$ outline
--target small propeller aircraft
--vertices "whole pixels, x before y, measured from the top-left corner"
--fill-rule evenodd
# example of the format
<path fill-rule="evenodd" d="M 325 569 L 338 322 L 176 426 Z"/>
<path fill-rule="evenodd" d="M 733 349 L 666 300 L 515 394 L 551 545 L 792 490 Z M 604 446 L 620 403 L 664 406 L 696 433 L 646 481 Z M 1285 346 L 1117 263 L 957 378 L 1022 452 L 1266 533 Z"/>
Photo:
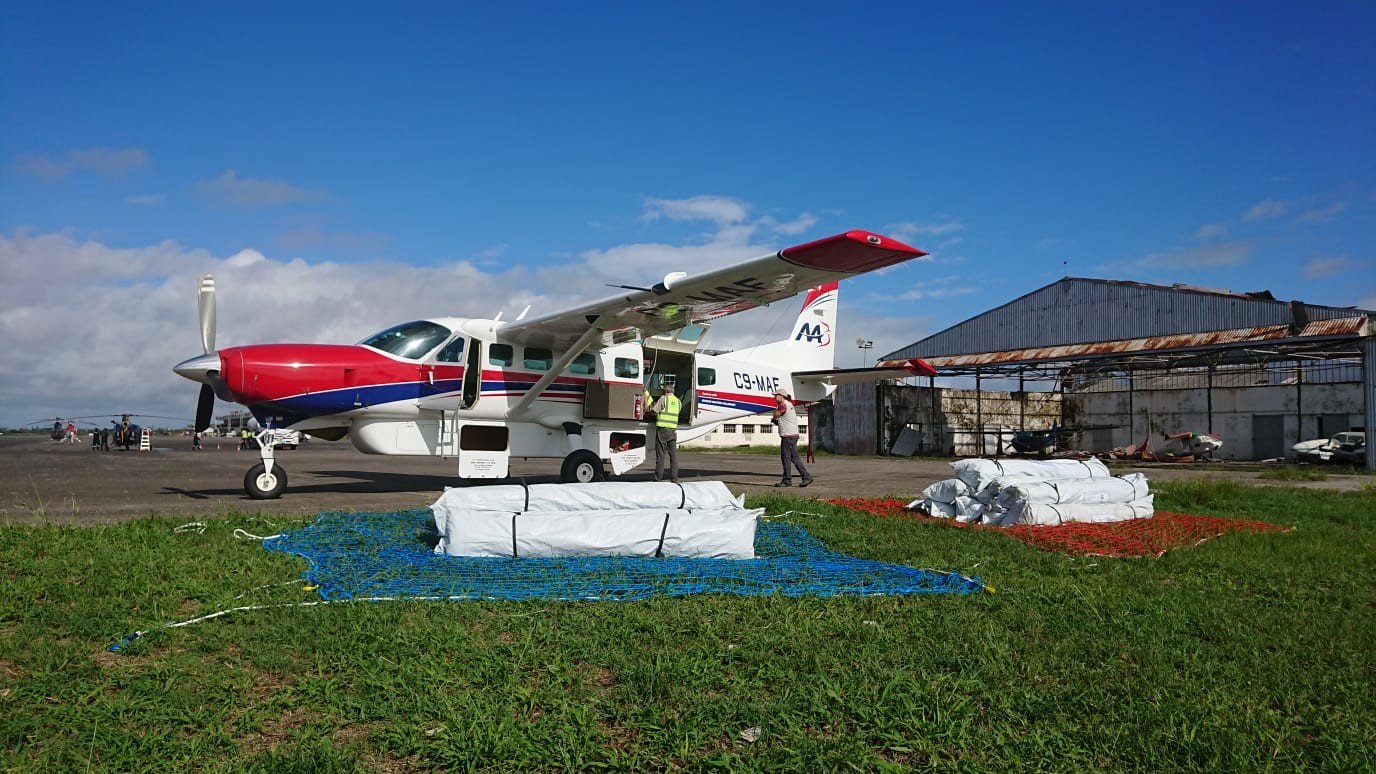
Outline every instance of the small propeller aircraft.
<path fill-rule="evenodd" d="M 703 436 L 725 421 L 774 409 L 774 390 L 785 387 L 802 404 L 826 398 L 838 384 L 936 373 L 926 362 L 916 359 L 874 368 L 834 369 L 838 279 L 891 266 L 927 254 L 893 239 L 865 231 L 850 231 L 694 276 L 675 271 L 650 288 L 621 287 L 621 294 L 547 315 L 510 321 L 450 317 L 408 321 L 367 337 L 356 345 L 266 344 L 215 349 L 215 288 L 212 276 L 201 276 L 198 298 L 203 354 L 174 366 L 175 373 L 202 384 L 195 425 L 198 431 L 209 426 L 215 398 L 245 405 L 264 428 L 290 428 L 328 441 L 348 437 L 362 453 L 456 457 L 459 479 L 507 478 L 510 457 L 562 459 L 561 480 L 584 483 L 624 473 L 646 460 L 645 396 L 670 383 L 682 402 L 678 436 L 680 443 Z M 809 292 L 787 339 L 718 355 L 699 353 L 698 346 L 714 319 Z M 271 433 L 262 433 L 261 461 L 245 474 L 244 489 L 254 499 L 278 498 L 288 484 L 285 470 L 275 462 Z"/>

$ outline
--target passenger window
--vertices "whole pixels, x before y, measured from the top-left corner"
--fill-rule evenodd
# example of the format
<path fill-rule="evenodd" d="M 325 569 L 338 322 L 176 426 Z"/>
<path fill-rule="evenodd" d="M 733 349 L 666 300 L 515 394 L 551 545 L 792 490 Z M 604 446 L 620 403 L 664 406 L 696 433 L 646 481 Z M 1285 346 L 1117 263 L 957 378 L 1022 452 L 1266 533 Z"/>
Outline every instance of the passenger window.
<path fill-rule="evenodd" d="M 640 378 L 639 360 L 617 357 L 614 362 L 614 371 L 617 378 Z"/>
<path fill-rule="evenodd" d="M 456 338 L 444 346 L 439 352 L 436 358 L 439 362 L 462 363 L 465 343 L 465 339 L 461 336 Z"/>
<path fill-rule="evenodd" d="M 549 369 L 553 361 L 553 354 L 551 350 L 543 348 L 527 347 L 524 350 L 523 366 L 527 369 L 544 371 Z"/>
<path fill-rule="evenodd" d="M 596 357 L 590 353 L 583 353 L 576 357 L 569 368 L 570 373 L 585 375 L 596 374 Z"/>
<path fill-rule="evenodd" d="M 511 367 L 514 363 L 514 346 L 503 344 L 493 344 L 489 346 L 488 364 L 501 367 Z"/>
<path fill-rule="evenodd" d="M 697 382 L 699 387 L 704 386 L 715 385 L 715 370 L 711 368 L 699 368 L 697 371 Z"/>

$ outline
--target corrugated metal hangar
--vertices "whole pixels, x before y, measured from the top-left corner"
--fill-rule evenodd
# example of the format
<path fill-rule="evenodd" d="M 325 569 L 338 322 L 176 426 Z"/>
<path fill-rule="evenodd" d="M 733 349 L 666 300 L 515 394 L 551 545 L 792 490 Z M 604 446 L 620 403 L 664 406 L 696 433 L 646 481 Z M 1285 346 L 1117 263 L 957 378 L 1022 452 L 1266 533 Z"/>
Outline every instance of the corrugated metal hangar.
<path fill-rule="evenodd" d="M 1241 293 L 1200 287 L 1067 277 L 884 356 L 881 360 L 921 357 L 936 367 L 940 376 L 907 385 L 847 385 L 838 390 L 828 428 L 818 423 L 819 440 L 841 453 L 991 454 L 1002 448 L 1003 433 L 1056 427 L 1073 434 L 1075 447 L 1096 453 L 1145 443 L 1159 446 L 1170 435 L 1193 431 L 1217 435 L 1224 443 L 1215 456 L 1227 459 L 1271 459 L 1290 456 L 1293 443 L 1363 429 L 1368 439 L 1376 435 L 1376 311 L 1278 300 L 1268 291 Z M 1376 469 L 1376 449 L 1366 446 L 1366 467 Z"/>

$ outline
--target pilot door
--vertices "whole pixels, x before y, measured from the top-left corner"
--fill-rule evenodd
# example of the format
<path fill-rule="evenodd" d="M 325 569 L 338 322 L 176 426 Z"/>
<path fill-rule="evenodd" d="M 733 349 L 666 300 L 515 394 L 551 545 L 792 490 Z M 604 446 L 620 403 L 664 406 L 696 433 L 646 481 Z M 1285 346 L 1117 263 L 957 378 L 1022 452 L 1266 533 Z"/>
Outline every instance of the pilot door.
<path fill-rule="evenodd" d="M 460 410 L 471 408 L 479 398 L 481 390 L 482 360 L 482 351 L 484 347 L 481 341 L 473 340 L 468 349 L 466 365 L 464 372 L 459 406 Z"/>

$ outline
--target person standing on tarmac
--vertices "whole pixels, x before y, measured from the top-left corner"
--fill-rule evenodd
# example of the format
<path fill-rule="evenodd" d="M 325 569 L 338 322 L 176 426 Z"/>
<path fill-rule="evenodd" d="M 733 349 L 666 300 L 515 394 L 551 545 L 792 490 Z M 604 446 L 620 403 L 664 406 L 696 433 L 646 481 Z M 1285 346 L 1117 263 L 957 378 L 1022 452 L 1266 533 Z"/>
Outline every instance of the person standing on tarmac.
<path fill-rule="evenodd" d="M 795 468 L 801 477 L 800 488 L 809 486 L 815 480 L 804 466 L 796 451 L 800 433 L 798 417 L 791 399 L 791 394 L 786 388 L 780 388 L 775 391 L 776 406 L 772 421 L 776 423 L 781 442 L 780 455 L 782 466 L 782 479 L 775 487 L 792 487 L 792 473 Z"/>
<path fill-rule="evenodd" d="M 655 413 L 656 436 L 655 443 L 656 460 L 654 481 L 663 481 L 666 457 L 669 465 L 669 480 L 678 483 L 677 434 L 681 404 L 673 391 L 673 384 L 661 376 L 661 395 L 650 410 Z"/>

